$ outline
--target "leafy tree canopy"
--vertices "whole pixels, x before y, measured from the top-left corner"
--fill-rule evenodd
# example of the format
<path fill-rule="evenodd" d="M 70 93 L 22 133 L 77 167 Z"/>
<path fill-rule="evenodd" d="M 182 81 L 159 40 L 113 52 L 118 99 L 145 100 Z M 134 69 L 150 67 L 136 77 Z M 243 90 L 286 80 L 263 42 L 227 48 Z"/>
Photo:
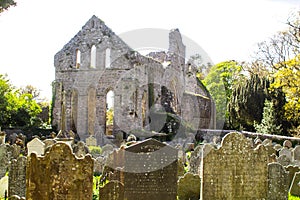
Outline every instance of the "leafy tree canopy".
<path fill-rule="evenodd" d="M 0 13 L 12 6 L 16 6 L 16 2 L 13 0 L 0 0 Z"/>

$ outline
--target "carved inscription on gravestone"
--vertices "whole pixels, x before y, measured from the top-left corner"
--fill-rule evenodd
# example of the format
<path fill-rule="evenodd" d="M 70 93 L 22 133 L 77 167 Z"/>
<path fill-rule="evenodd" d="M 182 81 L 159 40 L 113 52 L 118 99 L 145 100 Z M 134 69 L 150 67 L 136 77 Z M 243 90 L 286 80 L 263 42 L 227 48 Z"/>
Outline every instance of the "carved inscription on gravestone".
<path fill-rule="evenodd" d="M 172 147 L 153 139 L 149 139 L 137 144 L 131 146 L 125 149 L 125 157 L 124 192 L 124 199 L 135 199 L 152 200 L 157 199 L 172 200 L 176 199 L 177 191 L 177 166 L 178 168 L 177 157 L 178 153 L 176 149 Z"/>
<path fill-rule="evenodd" d="M 241 134 L 237 133 L 230 133 L 223 138 L 222 145 L 219 149 L 213 149 L 208 153 L 206 157 L 203 157 L 202 168 L 201 199 L 208 200 L 212 199 L 216 200 L 233 199 L 251 199 L 260 200 L 267 199 L 268 189 L 268 154 L 265 150 L 264 146 L 260 145 L 255 150 L 251 147 L 251 143 Z"/>
<path fill-rule="evenodd" d="M 21 197 L 25 197 L 26 183 L 26 169 L 27 157 L 22 156 L 17 159 L 13 159 L 11 162 L 10 168 L 9 171 L 9 177 L 8 192 L 8 196 L 10 197 L 14 195 L 17 195 Z"/>
<path fill-rule="evenodd" d="M 38 156 L 35 154 L 31 154 L 28 158 L 26 173 L 26 200 L 59 200 L 63 199 L 68 200 L 92 200 L 93 180 L 93 160 L 90 155 L 84 157 L 79 159 L 73 154 L 69 145 L 64 143 L 56 143 L 51 147 L 50 151 L 43 156 Z"/>

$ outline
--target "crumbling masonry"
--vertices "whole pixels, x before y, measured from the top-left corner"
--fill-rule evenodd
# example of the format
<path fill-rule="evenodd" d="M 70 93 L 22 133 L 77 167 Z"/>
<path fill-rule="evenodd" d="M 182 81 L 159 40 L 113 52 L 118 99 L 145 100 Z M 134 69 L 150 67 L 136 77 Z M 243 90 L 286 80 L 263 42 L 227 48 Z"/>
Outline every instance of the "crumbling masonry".
<path fill-rule="evenodd" d="M 93 16 L 71 40 L 54 57 L 55 71 L 55 80 L 53 84 L 53 126 L 60 130 L 71 130 L 77 133 L 82 140 L 91 135 L 95 136 L 99 143 L 103 143 L 105 137 L 110 134 L 115 135 L 121 132 L 128 133 L 133 130 L 149 130 L 151 126 L 151 120 L 150 111 L 157 110 L 175 114 L 196 130 L 202 128 L 213 128 L 215 123 L 214 117 L 214 104 L 208 92 L 202 84 L 196 77 L 196 70 L 194 66 L 185 63 L 185 46 L 182 41 L 181 35 L 178 29 L 171 30 L 169 34 L 169 48 L 167 52 L 154 52 L 144 56 L 132 49 L 97 17 Z M 106 124 L 106 114 L 108 110 L 108 104 L 113 104 L 113 126 Z M 108 102 L 107 95 L 111 90 L 113 94 L 113 102 Z"/>

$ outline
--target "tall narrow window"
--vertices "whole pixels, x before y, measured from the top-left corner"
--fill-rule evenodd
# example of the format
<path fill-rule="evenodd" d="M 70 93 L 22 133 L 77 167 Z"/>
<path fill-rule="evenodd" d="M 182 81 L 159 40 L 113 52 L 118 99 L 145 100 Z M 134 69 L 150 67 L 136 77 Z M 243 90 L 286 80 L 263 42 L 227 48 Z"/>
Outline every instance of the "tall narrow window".
<path fill-rule="evenodd" d="M 81 60 L 81 54 L 80 50 L 77 49 L 76 52 L 76 68 L 80 68 Z"/>
<path fill-rule="evenodd" d="M 111 55 L 111 51 L 108 47 L 105 52 L 105 68 L 110 68 L 111 61 L 110 57 Z"/>
<path fill-rule="evenodd" d="M 106 131 L 106 135 L 112 135 L 113 130 L 114 114 L 114 92 L 111 90 L 107 93 L 106 98 Z"/>
<path fill-rule="evenodd" d="M 96 68 L 96 48 L 94 44 L 91 49 L 91 66 L 89 67 L 93 68 Z"/>

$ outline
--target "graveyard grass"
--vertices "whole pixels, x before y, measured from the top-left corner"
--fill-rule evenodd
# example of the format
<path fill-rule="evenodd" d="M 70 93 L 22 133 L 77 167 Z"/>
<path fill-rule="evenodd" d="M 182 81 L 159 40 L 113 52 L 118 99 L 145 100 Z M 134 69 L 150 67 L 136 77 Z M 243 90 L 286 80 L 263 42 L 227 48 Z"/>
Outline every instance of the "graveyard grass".
<path fill-rule="evenodd" d="M 293 196 L 289 194 L 289 196 L 288 200 L 300 200 L 300 197 Z"/>

